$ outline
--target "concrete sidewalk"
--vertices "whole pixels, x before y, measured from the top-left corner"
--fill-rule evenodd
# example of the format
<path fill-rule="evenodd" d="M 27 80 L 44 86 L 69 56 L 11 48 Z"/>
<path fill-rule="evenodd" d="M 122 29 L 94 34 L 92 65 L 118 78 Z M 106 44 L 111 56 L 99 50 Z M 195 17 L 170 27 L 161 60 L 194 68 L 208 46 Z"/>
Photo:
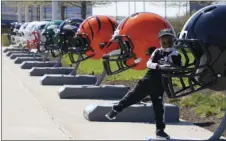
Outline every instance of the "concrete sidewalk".
<path fill-rule="evenodd" d="M 24 140 L 45 140 L 43 139 L 65 140 L 70 139 L 60 128 L 53 120 L 46 110 L 41 106 L 39 102 L 33 95 L 30 91 L 28 91 L 20 80 L 16 78 L 17 75 L 16 70 L 12 71 L 10 67 L 7 66 L 5 61 L 3 58 L 3 67 L 2 71 L 3 71 L 2 75 L 3 79 L 2 90 L 2 136 L 3 140 L 19 140 L 17 139 Z"/>
<path fill-rule="evenodd" d="M 144 140 L 145 137 L 155 135 L 155 124 L 140 123 L 98 122 L 88 122 L 83 116 L 83 111 L 86 105 L 93 103 L 102 103 L 108 101 L 98 100 L 65 100 L 59 99 L 57 92 L 60 86 L 40 86 L 40 77 L 30 77 L 28 71 L 29 70 L 22 70 L 19 65 L 16 64 L 2 53 L 2 72 L 3 77 L 2 79 L 3 85 L 2 102 L 2 122 L 3 124 L 2 129 L 3 133 L 2 135 L 3 139 L 24 139 L 37 140 L 42 139 L 63 140 L 67 140 L 71 139 L 76 140 L 129 140 Z M 190 138 L 205 139 L 212 135 L 211 132 L 186 122 L 181 122 L 179 123 L 167 125 L 166 132 L 172 136 L 183 139 Z"/>

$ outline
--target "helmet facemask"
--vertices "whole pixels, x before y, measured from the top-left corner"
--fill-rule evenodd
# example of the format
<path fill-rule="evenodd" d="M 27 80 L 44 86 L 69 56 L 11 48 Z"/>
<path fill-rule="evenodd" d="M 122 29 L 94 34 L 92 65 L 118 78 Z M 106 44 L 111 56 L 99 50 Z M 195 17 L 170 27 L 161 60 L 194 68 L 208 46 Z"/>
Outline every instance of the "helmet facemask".
<path fill-rule="evenodd" d="M 211 5 L 201 9 L 191 16 L 184 26 L 180 35 L 178 42 L 180 43 L 176 48 L 180 50 L 184 57 L 184 66 L 177 68 L 171 68 L 173 67 L 166 68 L 162 79 L 169 79 L 169 84 L 167 81 L 163 81 L 168 95 L 171 97 L 179 97 L 190 94 L 199 90 L 206 88 L 211 89 L 217 91 L 225 90 L 226 78 L 226 45 L 225 36 L 226 30 L 225 26 L 226 20 L 226 5 Z M 181 85 L 179 91 L 174 91 L 172 86 L 172 82 L 174 78 L 184 79 L 180 84 Z M 187 63 L 189 62 L 191 57 L 193 57 L 192 63 Z M 187 54 L 191 53 L 191 55 L 189 58 Z M 186 51 L 191 51 L 188 53 L 183 53 Z M 183 47 L 179 47 L 180 44 Z M 183 82 L 186 80 L 187 83 Z"/>
<path fill-rule="evenodd" d="M 128 36 L 124 35 L 116 35 L 118 36 L 113 36 L 112 40 L 109 43 L 106 47 L 111 46 L 109 45 L 113 42 L 117 42 L 119 47 L 119 49 L 117 50 L 115 50 L 105 55 L 104 54 L 103 61 L 104 68 L 107 74 L 110 75 L 116 74 L 131 68 L 136 66 L 137 65 L 135 62 L 132 64 L 128 64 L 128 62 L 126 62 L 130 59 L 136 59 L 136 55 L 133 52 L 134 47 L 132 42 Z M 113 70 L 111 69 L 116 67 L 112 67 L 112 65 L 113 62 L 116 63 L 117 68 Z"/>
<path fill-rule="evenodd" d="M 54 24 L 50 25 L 46 25 L 48 26 L 44 29 L 43 30 L 41 34 L 41 38 L 40 45 L 41 45 L 45 48 L 42 49 L 41 47 L 38 48 L 39 52 L 41 52 L 50 51 L 53 57 L 57 57 L 60 51 L 59 48 L 56 48 L 57 44 L 56 46 L 56 42 L 54 42 L 54 40 L 55 36 L 53 36 L 57 33 L 55 31 L 57 30 L 58 26 Z M 57 49 L 57 53 L 56 55 L 56 51 Z"/>
<path fill-rule="evenodd" d="M 181 97 L 203 89 L 205 88 L 209 88 L 215 84 L 218 78 L 218 74 L 215 71 L 212 65 L 217 59 L 216 53 L 217 49 L 218 48 L 211 47 L 208 45 L 204 44 L 200 41 L 198 40 L 189 39 L 185 40 L 177 40 L 175 47 L 181 54 L 184 61 L 183 63 L 184 65 L 180 67 L 174 67 L 164 68 L 163 74 L 162 76 L 163 84 L 168 95 L 168 97 L 173 98 Z M 177 81 L 177 83 L 179 78 L 179 86 L 176 87 L 178 88 L 173 88 L 174 82 Z"/>
<path fill-rule="evenodd" d="M 92 55 L 88 55 L 87 57 L 86 53 L 89 51 L 93 51 L 93 50 L 90 46 L 90 41 L 88 35 L 84 33 L 77 33 L 73 38 L 71 42 L 72 46 L 70 47 L 68 51 L 69 57 L 72 63 L 77 63 L 88 59 L 94 56 L 95 54 L 93 53 Z M 74 58 L 74 54 L 77 54 L 79 57 L 76 59 Z"/>

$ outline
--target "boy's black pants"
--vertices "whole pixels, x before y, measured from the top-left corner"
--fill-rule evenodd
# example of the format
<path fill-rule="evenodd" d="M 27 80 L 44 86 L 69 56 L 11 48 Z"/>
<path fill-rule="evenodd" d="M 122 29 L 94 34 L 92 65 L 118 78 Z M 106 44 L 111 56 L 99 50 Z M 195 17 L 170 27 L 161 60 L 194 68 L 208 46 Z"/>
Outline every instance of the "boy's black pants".
<path fill-rule="evenodd" d="M 139 80 L 135 87 L 130 91 L 120 100 L 118 104 L 113 106 L 113 109 L 119 112 L 128 107 L 139 102 L 144 98 L 149 95 L 151 96 L 151 100 L 153 104 L 153 108 L 155 113 L 156 126 L 157 130 L 160 129 L 165 129 L 165 124 L 163 121 L 164 108 L 163 105 L 163 97 L 164 89 L 161 82 L 161 77 L 160 79 L 154 78 L 156 79 L 144 77 L 143 79 Z"/>

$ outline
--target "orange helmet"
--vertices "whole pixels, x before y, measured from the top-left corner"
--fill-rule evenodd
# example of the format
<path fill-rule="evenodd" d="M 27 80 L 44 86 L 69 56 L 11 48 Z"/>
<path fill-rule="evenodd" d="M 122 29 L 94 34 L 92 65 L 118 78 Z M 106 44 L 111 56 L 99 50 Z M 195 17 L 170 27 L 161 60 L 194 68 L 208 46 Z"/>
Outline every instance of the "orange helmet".
<path fill-rule="evenodd" d="M 118 47 L 117 43 L 115 43 L 111 44 L 111 47 L 107 47 L 105 43 L 108 43 L 112 36 L 118 24 L 116 20 L 108 16 L 99 15 L 97 16 L 92 16 L 83 21 L 80 25 L 78 30 L 77 31 L 76 35 L 75 40 L 74 39 L 76 45 L 77 51 L 81 56 L 86 55 L 85 59 L 83 57 L 82 60 L 84 60 L 88 58 L 99 59 L 100 59 L 104 56 L 103 55 L 110 52 Z"/>
<path fill-rule="evenodd" d="M 119 54 L 115 55 L 113 55 L 114 59 L 111 59 L 111 55 L 109 54 L 104 56 L 103 61 L 104 67 L 108 75 L 116 74 L 117 73 L 121 72 L 130 68 L 137 70 L 141 70 L 146 69 L 146 63 L 150 57 L 155 48 L 159 48 L 160 46 L 159 40 L 158 38 L 158 34 L 162 28 L 163 29 L 168 28 L 173 30 L 174 34 L 176 34 L 175 33 L 172 26 L 171 25 L 167 20 L 160 16 L 156 14 L 148 12 L 139 12 L 141 13 L 136 13 L 130 16 L 125 18 L 120 24 L 116 30 L 112 38 L 111 42 L 117 42 L 120 48 Z M 117 70 L 112 71 L 110 65 L 110 61 L 115 61 L 118 66 Z M 115 59 L 115 58 L 117 55 L 117 59 Z"/>

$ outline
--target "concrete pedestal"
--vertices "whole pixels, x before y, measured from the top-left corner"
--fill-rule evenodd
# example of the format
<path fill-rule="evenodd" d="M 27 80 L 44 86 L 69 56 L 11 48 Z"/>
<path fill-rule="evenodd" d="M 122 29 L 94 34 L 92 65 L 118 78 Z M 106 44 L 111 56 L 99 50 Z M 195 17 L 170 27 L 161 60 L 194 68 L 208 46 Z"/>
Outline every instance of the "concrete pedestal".
<path fill-rule="evenodd" d="M 11 56 L 13 54 L 23 53 L 24 54 L 34 54 L 32 52 L 20 51 L 8 51 L 6 54 L 6 56 Z"/>
<path fill-rule="evenodd" d="M 136 104 L 129 107 L 125 109 L 120 113 L 118 115 L 115 120 L 111 120 L 114 122 L 146 122 L 144 123 L 151 122 L 155 122 L 155 116 L 152 104 L 148 104 Z M 91 104 L 86 107 L 85 108 L 83 113 L 85 118 L 90 121 L 109 121 L 105 116 L 105 114 L 109 112 L 114 104 L 112 103 L 107 103 L 105 104 Z M 179 107 L 175 105 L 169 104 L 164 104 L 165 110 L 165 112 L 164 116 L 165 122 L 179 122 Z"/>
<path fill-rule="evenodd" d="M 9 48 L 11 47 L 4 49 L 4 51 L 2 52 L 6 53 L 10 51 L 24 51 L 24 52 L 28 51 L 28 49 L 16 48 Z"/>
<path fill-rule="evenodd" d="M 74 75 L 76 76 L 72 75 L 52 75 L 48 74 L 41 77 L 41 85 L 83 85 L 85 84 L 90 85 L 94 85 L 97 79 L 96 76 L 90 75 Z"/>
<path fill-rule="evenodd" d="M 65 85 L 61 88 L 60 88 L 58 93 L 60 98 L 63 99 L 71 98 L 80 99 L 120 99 L 127 93 L 130 88 L 123 85 L 103 85 L 99 86 L 91 85 Z"/>
<path fill-rule="evenodd" d="M 62 74 L 63 75 L 68 75 L 72 72 L 74 68 L 72 67 L 42 67 L 44 68 L 40 67 L 33 67 L 30 71 L 30 76 L 42 76 L 46 74 L 51 74 L 60 75 L 60 76 L 54 76 L 57 77 L 61 77 Z M 52 76 L 49 76 L 51 77 L 50 79 L 52 79 Z M 45 79 L 49 79 L 49 77 L 47 78 Z"/>
<path fill-rule="evenodd" d="M 34 67 L 55 67 L 53 66 L 57 64 L 57 61 L 44 61 L 46 62 L 42 61 L 24 61 L 21 65 L 21 69 L 32 69 Z"/>
<path fill-rule="evenodd" d="M 14 53 L 10 55 L 10 59 L 14 59 L 18 57 L 40 57 L 42 56 L 38 54 L 34 54 L 22 53 Z"/>
<path fill-rule="evenodd" d="M 16 64 L 20 64 L 24 62 L 25 61 L 42 61 L 45 59 L 42 57 L 17 57 L 14 62 Z"/>

